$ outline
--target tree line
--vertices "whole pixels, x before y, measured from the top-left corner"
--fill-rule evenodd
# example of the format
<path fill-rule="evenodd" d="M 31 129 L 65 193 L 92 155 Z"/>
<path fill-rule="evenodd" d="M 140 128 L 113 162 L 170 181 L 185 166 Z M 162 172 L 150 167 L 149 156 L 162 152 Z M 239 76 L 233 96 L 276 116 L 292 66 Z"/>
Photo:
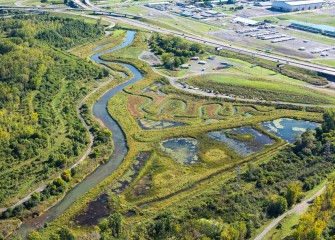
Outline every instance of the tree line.
<path fill-rule="evenodd" d="M 190 57 L 196 56 L 196 54 L 200 54 L 205 53 L 201 45 L 197 43 L 191 43 L 179 37 L 174 36 L 170 35 L 162 35 L 154 33 L 151 37 L 149 41 L 149 45 L 153 52 L 161 57 L 163 63 L 166 68 L 170 69 L 174 69 L 187 62 Z"/>
<path fill-rule="evenodd" d="M 76 43 L 97 37 L 103 34 L 100 25 L 86 23 L 79 20 L 49 16 L 48 14 L 36 15 L 22 15 L 18 14 L 11 18 L 0 19 L 0 79 L 0 206 L 15 196 L 28 182 L 31 186 L 47 179 L 53 173 L 57 172 L 74 161 L 88 144 L 88 134 L 77 115 L 77 100 L 82 98 L 89 92 L 87 87 L 97 80 L 109 75 L 107 70 L 97 66 L 86 60 L 80 59 L 58 48 L 67 48 Z M 40 37 L 42 33 L 52 29 L 62 37 L 57 44 L 52 42 L 47 38 Z M 64 39 L 71 39 L 71 45 Z"/>

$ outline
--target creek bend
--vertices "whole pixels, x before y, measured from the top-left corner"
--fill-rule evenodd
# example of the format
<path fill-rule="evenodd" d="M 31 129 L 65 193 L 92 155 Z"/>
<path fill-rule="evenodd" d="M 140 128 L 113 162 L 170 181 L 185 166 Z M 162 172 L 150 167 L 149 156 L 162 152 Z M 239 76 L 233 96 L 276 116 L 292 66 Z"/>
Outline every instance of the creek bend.
<path fill-rule="evenodd" d="M 55 204 L 55 205 L 39 216 L 23 223 L 11 236 L 20 236 L 25 238 L 29 232 L 37 228 L 43 227 L 45 223 L 48 223 L 54 220 L 63 213 L 80 197 L 88 191 L 113 173 L 123 161 L 128 151 L 128 149 L 125 136 L 121 128 L 115 120 L 109 115 L 107 108 L 108 101 L 119 92 L 123 90 L 127 86 L 132 84 L 142 79 L 144 77 L 137 68 L 129 64 L 119 63 L 130 70 L 134 77 L 128 81 L 109 90 L 94 104 L 92 110 L 94 117 L 103 123 L 112 133 L 112 137 L 114 144 L 114 150 L 112 155 L 106 163 L 101 165 L 66 194 L 62 200 Z M 101 64 L 106 63 L 111 63 L 111 62 L 100 59 L 100 56 L 107 54 L 128 46 L 133 42 L 136 31 L 127 31 L 126 39 L 122 44 L 114 48 L 92 55 L 91 59 L 97 63 Z"/>

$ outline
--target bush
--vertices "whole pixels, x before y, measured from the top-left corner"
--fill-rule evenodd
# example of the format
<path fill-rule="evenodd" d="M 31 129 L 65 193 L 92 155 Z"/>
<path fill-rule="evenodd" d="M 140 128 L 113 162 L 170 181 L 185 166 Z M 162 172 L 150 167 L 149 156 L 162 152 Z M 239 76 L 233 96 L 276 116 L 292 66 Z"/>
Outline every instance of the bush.
<path fill-rule="evenodd" d="M 275 217 L 276 217 L 283 213 L 287 210 L 288 205 L 287 201 L 284 197 L 276 195 L 271 195 L 273 196 L 270 196 L 268 203 L 267 211 L 270 216 Z"/>

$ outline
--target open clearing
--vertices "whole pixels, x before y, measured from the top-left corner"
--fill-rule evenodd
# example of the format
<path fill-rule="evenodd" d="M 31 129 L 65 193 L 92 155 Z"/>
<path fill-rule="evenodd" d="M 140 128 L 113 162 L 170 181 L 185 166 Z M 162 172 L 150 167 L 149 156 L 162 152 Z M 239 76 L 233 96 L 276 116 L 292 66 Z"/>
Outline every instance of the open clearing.
<path fill-rule="evenodd" d="M 334 103 L 334 98 L 315 92 L 311 92 L 308 88 L 290 85 L 288 89 L 288 83 L 273 80 L 271 81 L 264 79 L 260 79 L 256 77 L 246 77 L 239 75 L 228 74 L 222 75 L 215 74 L 217 75 L 205 75 L 194 77 L 184 81 L 190 85 L 198 87 L 202 89 L 212 89 L 212 90 L 227 94 L 232 94 L 251 99 L 262 99 L 275 101 L 279 101 L 316 104 L 327 104 Z"/>

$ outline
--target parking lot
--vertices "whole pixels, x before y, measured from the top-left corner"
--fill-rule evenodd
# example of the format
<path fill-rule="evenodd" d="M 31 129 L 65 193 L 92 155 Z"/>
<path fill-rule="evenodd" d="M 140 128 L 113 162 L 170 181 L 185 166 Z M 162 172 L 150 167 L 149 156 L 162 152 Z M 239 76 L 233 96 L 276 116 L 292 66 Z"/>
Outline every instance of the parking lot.
<path fill-rule="evenodd" d="M 284 27 L 275 26 L 274 28 L 262 29 L 255 27 L 242 26 L 238 24 L 230 24 L 230 29 L 211 33 L 215 37 L 223 39 L 236 45 L 247 46 L 252 47 L 260 51 L 278 52 L 282 54 L 294 56 L 306 59 L 323 58 L 335 58 L 335 45 L 328 44 L 313 40 L 300 37 L 300 36 L 291 33 L 299 30 L 295 30 Z"/>
<path fill-rule="evenodd" d="M 188 61 L 186 65 L 188 65 L 188 71 L 189 73 L 208 72 L 215 72 L 233 67 L 235 64 L 230 61 L 225 59 L 225 58 L 217 56 L 210 56 L 207 58 L 201 59 L 195 60 L 197 59 L 192 60 L 192 59 Z"/>
<path fill-rule="evenodd" d="M 335 39 L 319 34 L 313 34 L 287 27 L 288 24 L 284 25 L 275 23 L 265 24 L 261 21 L 259 26 L 248 26 L 245 24 L 234 21 L 237 16 L 248 19 L 255 16 L 260 17 L 269 15 L 276 16 L 284 13 L 273 11 L 265 7 L 258 7 L 251 4 L 243 4 L 244 9 L 235 11 L 229 13 L 223 10 L 230 8 L 228 5 L 218 6 L 211 9 L 193 5 L 185 5 L 181 6 L 171 3 L 157 3 L 143 7 L 141 15 L 147 18 L 170 25 L 176 28 L 184 28 L 186 24 L 189 30 L 198 35 L 204 34 L 213 38 L 222 40 L 224 43 L 233 44 L 237 46 L 246 47 L 250 49 L 272 53 L 277 53 L 310 60 L 319 59 L 335 59 Z M 325 13 L 330 12 L 326 8 Z M 326 38 L 330 40 L 323 40 Z"/>

